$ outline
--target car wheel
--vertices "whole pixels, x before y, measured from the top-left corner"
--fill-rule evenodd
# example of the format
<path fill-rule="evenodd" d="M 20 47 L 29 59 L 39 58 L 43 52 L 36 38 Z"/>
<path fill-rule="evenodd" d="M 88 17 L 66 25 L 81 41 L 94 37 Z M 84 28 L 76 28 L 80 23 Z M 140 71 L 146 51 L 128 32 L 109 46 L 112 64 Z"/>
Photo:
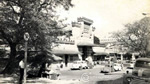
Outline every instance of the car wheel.
<path fill-rule="evenodd" d="M 116 69 L 111 70 L 115 72 L 118 70 Z"/>
<path fill-rule="evenodd" d="M 129 77 L 124 76 L 123 79 L 123 84 L 131 84 L 129 83 L 133 80 L 131 79 L 133 78 Z"/>
<path fill-rule="evenodd" d="M 120 71 L 119 67 L 117 71 Z"/>
<path fill-rule="evenodd" d="M 82 70 L 82 67 L 80 65 L 79 69 Z"/>

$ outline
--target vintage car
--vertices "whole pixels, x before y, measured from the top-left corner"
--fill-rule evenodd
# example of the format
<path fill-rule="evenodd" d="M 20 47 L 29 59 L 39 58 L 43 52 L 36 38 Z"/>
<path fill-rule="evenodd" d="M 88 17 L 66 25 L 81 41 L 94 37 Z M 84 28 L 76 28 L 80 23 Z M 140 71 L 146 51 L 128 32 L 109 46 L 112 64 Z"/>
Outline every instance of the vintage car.
<path fill-rule="evenodd" d="M 115 70 L 113 71 L 121 71 L 122 67 L 121 64 L 117 63 L 114 63 L 113 69 Z"/>
<path fill-rule="evenodd" d="M 85 62 L 87 61 L 74 61 L 71 67 L 71 70 L 76 69 L 87 69 L 88 67 L 87 63 Z"/>
<path fill-rule="evenodd" d="M 130 69 L 133 69 L 134 67 L 135 61 L 131 61 L 129 66 L 126 68 Z"/>
<path fill-rule="evenodd" d="M 117 63 L 113 63 L 113 65 L 111 64 L 107 64 L 102 68 L 100 72 L 103 73 L 108 73 L 116 71 L 121 71 L 122 67 L 121 68 L 121 64 Z"/>
<path fill-rule="evenodd" d="M 138 58 L 135 63 L 133 70 L 132 69 L 132 74 L 126 74 L 124 77 L 123 83 L 126 84 L 150 84 L 150 58 Z"/>
<path fill-rule="evenodd" d="M 100 68 L 100 72 L 103 73 L 110 73 L 111 72 L 111 68 L 109 64 L 106 64 L 101 70 Z"/>

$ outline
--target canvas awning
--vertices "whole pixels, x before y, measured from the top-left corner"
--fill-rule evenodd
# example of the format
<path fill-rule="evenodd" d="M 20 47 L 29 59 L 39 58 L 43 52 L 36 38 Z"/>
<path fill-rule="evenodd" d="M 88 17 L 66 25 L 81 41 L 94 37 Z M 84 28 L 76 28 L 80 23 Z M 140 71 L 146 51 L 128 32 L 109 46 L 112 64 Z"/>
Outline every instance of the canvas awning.
<path fill-rule="evenodd" d="M 107 54 L 109 53 L 105 52 L 105 48 L 101 47 L 93 47 L 93 50 L 95 54 L 93 55 L 109 55 Z"/>
<path fill-rule="evenodd" d="M 57 61 L 62 60 L 64 60 L 62 58 L 53 54 L 52 57 L 53 59 Z"/>
<path fill-rule="evenodd" d="M 76 45 L 66 44 L 59 44 L 59 45 L 53 48 L 52 51 L 53 54 L 81 54 L 78 49 Z"/>
<path fill-rule="evenodd" d="M 81 46 L 92 46 L 93 47 L 94 46 L 98 46 L 92 43 L 87 43 L 81 42 L 76 45 Z"/>

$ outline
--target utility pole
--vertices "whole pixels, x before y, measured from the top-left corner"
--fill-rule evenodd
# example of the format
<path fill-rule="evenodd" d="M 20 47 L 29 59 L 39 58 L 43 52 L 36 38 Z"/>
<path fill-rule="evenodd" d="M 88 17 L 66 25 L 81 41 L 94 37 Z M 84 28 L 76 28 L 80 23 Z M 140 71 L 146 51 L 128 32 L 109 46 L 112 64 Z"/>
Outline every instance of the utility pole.
<path fill-rule="evenodd" d="M 24 35 L 25 45 L 25 54 L 24 59 L 25 57 L 24 62 L 24 67 L 25 65 L 24 70 L 24 84 L 26 84 L 27 71 L 27 51 L 28 45 L 29 33 L 26 32 Z"/>

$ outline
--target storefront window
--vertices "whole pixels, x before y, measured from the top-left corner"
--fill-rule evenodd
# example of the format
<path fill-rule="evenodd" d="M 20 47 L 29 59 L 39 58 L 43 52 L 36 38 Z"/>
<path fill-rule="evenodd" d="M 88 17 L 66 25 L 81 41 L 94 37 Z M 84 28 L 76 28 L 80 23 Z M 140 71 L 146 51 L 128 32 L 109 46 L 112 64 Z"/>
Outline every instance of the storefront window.
<path fill-rule="evenodd" d="M 76 55 L 70 55 L 70 62 L 77 60 L 79 60 L 78 56 Z"/>

